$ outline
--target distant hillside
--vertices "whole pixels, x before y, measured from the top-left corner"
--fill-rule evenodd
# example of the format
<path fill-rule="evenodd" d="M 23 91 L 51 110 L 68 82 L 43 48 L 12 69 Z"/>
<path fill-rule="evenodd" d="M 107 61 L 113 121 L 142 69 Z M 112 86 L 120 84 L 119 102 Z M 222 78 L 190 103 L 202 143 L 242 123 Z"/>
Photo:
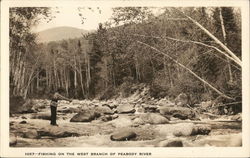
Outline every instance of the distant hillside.
<path fill-rule="evenodd" d="M 76 38 L 82 37 L 82 34 L 85 34 L 89 32 L 89 31 L 72 27 L 57 27 L 49 29 L 39 32 L 38 33 L 38 42 L 44 43 L 43 42 L 57 41 L 65 39 Z"/>

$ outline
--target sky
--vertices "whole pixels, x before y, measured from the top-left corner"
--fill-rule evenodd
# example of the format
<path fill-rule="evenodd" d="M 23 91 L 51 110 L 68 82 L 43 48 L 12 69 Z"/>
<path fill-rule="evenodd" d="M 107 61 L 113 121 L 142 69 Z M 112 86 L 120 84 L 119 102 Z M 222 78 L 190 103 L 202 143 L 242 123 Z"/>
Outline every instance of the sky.
<path fill-rule="evenodd" d="M 79 17 L 79 12 L 77 7 L 62 7 L 58 8 L 53 8 L 52 11 L 53 16 L 55 16 L 48 24 L 46 20 L 41 20 L 39 24 L 33 28 L 33 31 L 36 32 L 42 31 L 50 28 L 64 26 L 74 27 L 86 30 L 92 30 L 97 29 L 99 23 L 102 23 L 106 21 L 111 17 L 112 13 L 112 12 L 111 8 L 105 7 L 107 8 L 100 8 L 101 12 L 101 15 L 97 8 L 93 8 L 93 11 L 89 10 L 88 8 L 82 9 L 81 8 L 81 12 L 85 19 L 83 25 L 82 23 L 80 15 Z M 59 13 L 56 12 L 59 11 Z"/>

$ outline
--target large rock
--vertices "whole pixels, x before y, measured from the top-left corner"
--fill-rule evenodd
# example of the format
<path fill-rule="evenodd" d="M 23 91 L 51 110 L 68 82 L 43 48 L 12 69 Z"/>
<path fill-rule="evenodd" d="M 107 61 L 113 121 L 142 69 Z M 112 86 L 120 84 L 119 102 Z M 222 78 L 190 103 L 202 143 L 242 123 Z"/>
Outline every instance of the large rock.
<path fill-rule="evenodd" d="M 173 129 L 174 127 L 173 135 L 178 136 L 190 136 L 192 133 L 194 126 L 194 124 L 192 123 L 181 123 L 174 125 Z"/>
<path fill-rule="evenodd" d="M 36 139 L 41 137 L 39 136 L 37 131 L 35 130 L 30 129 L 26 131 L 24 131 L 23 136 L 25 138 Z"/>
<path fill-rule="evenodd" d="M 72 131 L 68 131 L 65 129 L 66 130 L 59 128 L 51 128 L 49 129 L 42 129 L 38 131 L 39 137 L 48 137 L 59 138 L 70 137 L 75 136 L 79 136 L 81 135 L 76 132 Z"/>
<path fill-rule="evenodd" d="M 195 113 L 190 109 L 185 107 L 175 107 L 163 106 L 165 107 L 161 107 L 159 108 L 160 114 L 164 115 L 171 116 L 184 120 L 185 119 L 191 119 L 195 117 Z"/>
<path fill-rule="evenodd" d="M 118 106 L 117 109 L 118 113 L 134 113 L 136 111 L 134 107 L 134 105 L 130 104 L 122 104 Z"/>
<path fill-rule="evenodd" d="M 111 115 L 114 114 L 114 111 L 109 108 L 110 107 L 104 106 L 99 106 L 95 108 L 95 111 L 101 114 L 107 115 Z"/>
<path fill-rule="evenodd" d="M 183 147 L 183 144 L 181 140 L 163 140 L 165 141 L 161 141 L 161 142 L 157 144 L 157 147 Z"/>
<path fill-rule="evenodd" d="M 183 136 L 200 135 L 208 135 L 210 133 L 211 129 L 211 127 L 207 125 L 195 125 L 192 123 L 179 123 L 181 124 L 177 124 L 174 126 L 174 130 L 173 135 L 178 136 Z"/>
<path fill-rule="evenodd" d="M 180 106 L 185 106 L 189 103 L 189 99 L 187 95 L 188 94 L 182 93 L 178 95 L 175 99 L 175 105 Z"/>
<path fill-rule="evenodd" d="M 100 117 L 100 113 L 97 112 L 93 110 L 85 110 L 83 111 L 82 111 L 75 115 L 70 119 L 70 122 L 89 122 L 99 117 Z"/>
<path fill-rule="evenodd" d="M 169 123 L 169 120 L 161 115 L 156 113 L 148 113 L 144 114 L 141 114 L 140 117 L 145 123 L 154 124 L 164 124 Z"/>
<path fill-rule="evenodd" d="M 67 108 L 58 110 L 56 111 L 63 113 L 77 113 L 81 110 L 78 108 L 71 107 Z"/>
<path fill-rule="evenodd" d="M 132 139 L 136 137 L 136 133 L 130 130 L 124 129 L 122 129 L 118 131 L 111 135 L 110 138 L 112 141 L 127 141 Z"/>
<path fill-rule="evenodd" d="M 33 105 L 35 105 L 34 101 L 29 99 L 25 101 L 22 97 L 18 96 L 11 96 L 10 99 L 10 114 L 14 114 L 19 113 L 23 114 L 24 113 L 34 113 L 38 111 L 38 109 Z"/>
<path fill-rule="evenodd" d="M 115 126 L 116 128 L 125 127 L 129 127 L 133 125 L 133 123 L 131 119 L 129 118 L 124 117 L 120 117 L 116 119 L 115 119 L 109 122 L 113 125 L 111 126 Z"/>
<path fill-rule="evenodd" d="M 145 110 L 145 112 L 149 112 L 154 113 L 158 112 L 158 107 L 155 105 L 146 105 L 146 104 L 143 106 Z"/>

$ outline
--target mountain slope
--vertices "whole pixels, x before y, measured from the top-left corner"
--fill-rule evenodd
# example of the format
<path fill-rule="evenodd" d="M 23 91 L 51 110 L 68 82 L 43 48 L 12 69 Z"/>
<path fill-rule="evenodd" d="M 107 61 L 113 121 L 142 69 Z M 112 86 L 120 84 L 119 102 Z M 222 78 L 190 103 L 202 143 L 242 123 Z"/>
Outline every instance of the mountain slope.
<path fill-rule="evenodd" d="M 38 42 L 45 43 L 43 42 L 57 41 L 65 39 L 73 38 L 77 38 L 82 37 L 82 34 L 85 34 L 89 32 L 89 31 L 72 27 L 56 27 L 54 28 L 49 29 L 39 32 L 38 33 L 38 39 L 37 37 Z"/>

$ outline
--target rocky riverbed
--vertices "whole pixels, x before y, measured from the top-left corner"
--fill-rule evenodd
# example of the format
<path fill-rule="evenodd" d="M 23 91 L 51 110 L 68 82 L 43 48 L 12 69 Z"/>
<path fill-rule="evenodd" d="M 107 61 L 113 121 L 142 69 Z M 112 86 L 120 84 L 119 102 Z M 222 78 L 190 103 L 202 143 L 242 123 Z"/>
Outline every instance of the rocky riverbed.
<path fill-rule="evenodd" d="M 171 102 L 165 99 L 159 100 L 153 100 L 145 102 L 124 99 L 116 100 L 101 101 L 99 100 L 75 100 L 71 103 L 64 101 L 60 101 L 58 108 L 57 121 L 60 126 L 51 126 L 49 121 L 50 117 L 50 113 L 49 100 L 31 100 L 17 113 L 11 114 L 10 121 L 10 147 L 90 147 L 195 147 L 216 146 L 220 147 L 233 146 L 241 146 L 242 142 L 241 135 L 242 131 L 241 114 L 233 115 L 222 115 L 218 116 L 201 112 L 192 108 L 178 106 Z"/>

